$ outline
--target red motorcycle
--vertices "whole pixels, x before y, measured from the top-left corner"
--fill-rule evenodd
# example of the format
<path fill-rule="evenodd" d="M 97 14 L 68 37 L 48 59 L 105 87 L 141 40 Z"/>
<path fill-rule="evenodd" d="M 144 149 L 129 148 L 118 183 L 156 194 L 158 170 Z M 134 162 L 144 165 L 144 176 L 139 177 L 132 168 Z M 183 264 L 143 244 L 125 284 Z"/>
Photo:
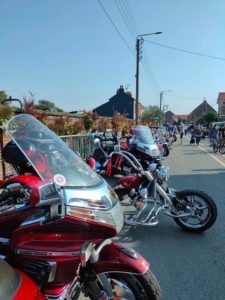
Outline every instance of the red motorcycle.
<path fill-rule="evenodd" d="M 26 275 L 22 272 L 18 270 L 13 269 L 6 261 L 2 260 L 0 260 L 0 299 L 9 300 L 7 299 L 14 300 L 46 300 L 46 298 L 39 290 L 36 284 Z"/>
<path fill-rule="evenodd" d="M 115 243 L 110 239 L 119 233 L 123 226 L 123 214 L 120 203 L 116 195 L 102 178 L 87 166 L 80 157 L 73 152 L 60 138 L 32 116 L 24 114 L 19 114 L 11 119 L 4 127 L 11 139 L 3 151 L 3 157 L 7 163 L 10 163 L 18 176 L 14 176 L 1 182 L 0 207 L 0 251 L 9 263 L 32 278 L 48 299 L 78 299 L 82 292 L 91 299 L 113 299 L 113 297 L 123 297 L 127 299 L 161 299 L 161 291 L 157 281 L 149 268 L 149 263 L 137 252 L 122 245 Z"/>
<path fill-rule="evenodd" d="M 167 182 L 169 174 L 169 168 L 163 166 L 159 163 L 151 163 L 146 171 L 137 159 L 131 154 L 125 151 L 121 151 L 115 154 L 121 155 L 137 173 L 130 176 L 126 176 L 118 180 L 114 185 L 114 191 L 116 192 L 125 208 L 124 212 L 125 222 L 128 225 L 132 225 L 153 226 L 157 225 L 159 221 L 158 216 L 161 213 L 173 218 L 178 225 L 184 229 L 191 232 L 202 232 L 210 228 L 215 223 L 217 216 L 217 208 L 215 202 L 209 195 L 202 191 L 193 189 L 176 190 L 169 187 Z M 125 209 L 129 206 L 129 210 Z"/>

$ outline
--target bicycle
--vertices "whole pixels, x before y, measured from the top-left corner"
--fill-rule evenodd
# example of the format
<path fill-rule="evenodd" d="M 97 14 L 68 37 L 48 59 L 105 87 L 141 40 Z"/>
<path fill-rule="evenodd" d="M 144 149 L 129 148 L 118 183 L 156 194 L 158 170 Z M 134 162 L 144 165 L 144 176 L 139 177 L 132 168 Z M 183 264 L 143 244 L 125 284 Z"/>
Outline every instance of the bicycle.
<path fill-rule="evenodd" d="M 217 153 L 219 150 L 219 153 L 224 154 L 225 152 L 225 143 L 224 139 L 216 139 L 218 140 L 214 143 L 213 144 L 213 149 L 214 153 Z"/>

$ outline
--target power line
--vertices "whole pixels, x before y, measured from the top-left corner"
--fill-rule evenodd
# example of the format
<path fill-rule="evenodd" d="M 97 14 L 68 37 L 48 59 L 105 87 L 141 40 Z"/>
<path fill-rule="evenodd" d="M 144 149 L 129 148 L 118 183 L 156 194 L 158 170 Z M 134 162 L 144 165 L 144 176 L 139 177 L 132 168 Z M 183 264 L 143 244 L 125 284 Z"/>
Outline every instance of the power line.
<path fill-rule="evenodd" d="M 116 5 L 123 20 L 125 25 L 127 28 L 130 34 L 132 39 L 133 39 L 134 34 L 135 36 L 135 31 L 132 25 L 133 25 L 129 17 L 129 14 L 128 16 L 126 10 L 123 6 L 120 0 L 115 0 Z"/>
<path fill-rule="evenodd" d="M 178 48 L 171 46 L 166 45 L 159 43 L 147 40 L 144 40 L 149 43 L 150 43 L 163 47 L 178 51 L 194 55 L 202 56 L 204 57 L 220 60 L 225 60 L 225 58 L 218 57 L 204 54 L 202 53 L 186 50 Z"/>
<path fill-rule="evenodd" d="M 108 13 L 102 4 L 100 0 L 97 0 L 100 5 L 102 8 L 104 12 L 110 21 L 116 31 L 120 37 L 121 39 L 132 54 L 133 55 L 135 55 L 132 49 L 131 49 L 126 41 L 122 35 L 117 27 Z"/>
<path fill-rule="evenodd" d="M 119 2 L 115 0 L 117 7 L 130 34 L 133 39 L 136 39 L 138 30 L 136 23 L 131 10 L 129 6 L 128 2 L 124 3 L 124 7 L 121 3 L 120 0 L 118 0 Z M 154 75 L 147 58 L 146 52 L 144 52 L 145 55 L 144 60 L 142 63 L 148 83 L 155 95 L 159 96 L 159 94 L 157 84 Z M 132 54 L 132 55 L 136 55 L 135 54 L 129 46 L 110 16 L 103 5 L 102 4 L 100 0 L 98 0 L 99 3 L 104 12 L 118 34 L 129 50 Z M 133 38 L 133 34 L 135 35 Z M 150 77 L 151 79 L 148 78 Z"/>
<path fill-rule="evenodd" d="M 134 16 L 127 0 L 123 0 L 123 1 L 119 0 L 115 0 L 116 5 L 123 20 L 132 38 L 135 39 L 138 35 L 139 30 L 135 20 Z M 158 85 L 148 59 L 145 49 L 143 49 L 143 57 L 142 64 L 144 68 L 144 72 L 147 80 L 147 82 L 155 95 L 159 96 L 159 90 Z"/>
<path fill-rule="evenodd" d="M 136 34 L 136 36 L 138 31 L 139 33 L 139 30 L 133 14 L 131 9 L 130 8 L 129 4 L 128 4 L 127 0 L 124 0 L 124 6 L 126 7 L 127 11 L 127 13 L 130 17 L 131 22 L 133 23 L 133 27 Z"/>

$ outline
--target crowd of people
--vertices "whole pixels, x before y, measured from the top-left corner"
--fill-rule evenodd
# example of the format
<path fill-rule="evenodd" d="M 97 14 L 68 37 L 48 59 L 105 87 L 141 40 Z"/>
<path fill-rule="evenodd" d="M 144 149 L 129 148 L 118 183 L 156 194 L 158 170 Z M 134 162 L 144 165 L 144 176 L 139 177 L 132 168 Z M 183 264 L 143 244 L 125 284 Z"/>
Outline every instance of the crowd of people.
<path fill-rule="evenodd" d="M 202 139 L 204 140 L 207 136 L 209 140 L 209 146 L 213 146 L 219 143 L 220 145 L 221 143 L 225 144 L 225 124 L 221 123 L 220 125 L 213 123 L 212 123 L 207 127 L 203 125 L 193 125 L 193 124 L 189 126 L 181 123 L 177 128 L 178 132 L 180 136 L 180 141 L 182 145 L 183 136 L 187 134 L 187 132 L 189 132 L 191 137 L 190 138 L 190 144 L 194 144 L 199 145 L 199 144 Z"/>

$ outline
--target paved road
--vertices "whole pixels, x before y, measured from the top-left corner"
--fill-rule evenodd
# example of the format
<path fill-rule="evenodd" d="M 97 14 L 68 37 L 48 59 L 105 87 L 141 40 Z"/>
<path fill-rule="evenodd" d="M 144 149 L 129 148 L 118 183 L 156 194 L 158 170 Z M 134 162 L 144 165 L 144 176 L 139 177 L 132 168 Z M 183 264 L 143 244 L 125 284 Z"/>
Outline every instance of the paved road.
<path fill-rule="evenodd" d="M 164 300 L 225 300 L 225 207 L 224 203 L 225 199 L 225 164 L 220 165 L 221 155 L 216 155 L 217 161 L 208 153 L 208 141 L 202 142 L 200 146 L 190 145 L 188 138 L 184 137 L 182 146 L 179 140 L 173 145 L 173 149 L 169 157 L 165 159 L 164 164 L 170 165 L 170 177 L 169 182 L 170 186 L 177 189 L 192 188 L 203 190 L 211 195 L 216 202 L 218 209 L 218 218 L 214 226 L 203 234 L 194 234 L 185 232 L 169 217 L 161 215 L 160 222 L 156 227 L 125 227 L 117 239 L 138 251 L 150 261 L 152 269 L 160 283 L 164 294 Z"/>

